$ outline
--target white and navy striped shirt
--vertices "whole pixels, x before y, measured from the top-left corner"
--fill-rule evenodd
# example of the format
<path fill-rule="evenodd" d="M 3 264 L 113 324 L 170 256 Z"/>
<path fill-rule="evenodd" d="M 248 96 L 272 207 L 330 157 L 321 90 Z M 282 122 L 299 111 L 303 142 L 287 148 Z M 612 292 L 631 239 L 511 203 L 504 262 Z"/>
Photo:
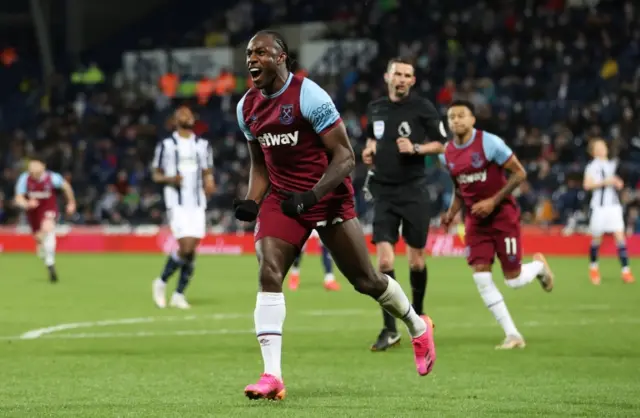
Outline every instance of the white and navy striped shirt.
<path fill-rule="evenodd" d="M 606 159 L 594 159 L 585 167 L 585 177 L 589 177 L 594 183 L 601 183 L 606 179 L 615 175 L 616 175 L 617 166 L 617 162 Z M 613 186 L 607 186 L 596 189 L 593 189 L 591 198 L 590 207 L 593 208 L 609 206 L 618 206 L 620 203 L 618 192 Z"/>
<path fill-rule="evenodd" d="M 160 141 L 156 147 L 152 167 L 162 169 L 165 175 L 170 177 L 178 175 L 182 176 L 182 182 L 179 188 L 168 186 L 164 186 L 164 196 L 166 208 L 170 208 L 178 205 L 183 207 L 206 208 L 206 200 L 203 183 L 203 170 L 213 169 L 213 157 L 212 150 L 207 140 L 192 135 L 188 138 L 182 138 L 175 131 L 171 136 Z"/>

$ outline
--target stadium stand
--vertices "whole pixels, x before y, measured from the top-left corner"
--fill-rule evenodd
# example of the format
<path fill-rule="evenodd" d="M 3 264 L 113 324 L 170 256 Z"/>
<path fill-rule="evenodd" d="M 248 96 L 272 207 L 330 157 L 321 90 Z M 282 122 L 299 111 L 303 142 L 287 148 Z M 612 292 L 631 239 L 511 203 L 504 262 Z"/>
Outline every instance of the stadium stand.
<path fill-rule="evenodd" d="M 602 135 L 621 162 L 621 173 L 628 187 L 623 192 L 629 228 L 640 233 L 640 199 L 636 190 L 640 179 L 640 18 L 634 2 L 600 1 L 593 7 L 584 7 L 580 1 L 507 2 L 508 7 L 495 3 L 462 1 L 430 2 L 381 0 L 370 2 L 345 1 L 337 12 L 328 8 L 328 3 L 274 0 L 261 2 L 222 2 L 177 38 L 138 34 L 130 48 L 162 46 L 163 50 L 176 52 L 186 47 L 228 47 L 238 55 L 254 29 L 311 21 L 326 21 L 316 35 L 337 47 L 312 63 L 307 63 L 298 48 L 298 63 L 334 97 L 357 148 L 362 147 L 363 114 L 367 101 L 384 94 L 383 74 L 387 60 L 395 55 L 412 56 L 416 65 L 419 93 L 434 100 L 443 110 L 455 97 L 471 100 L 479 109 L 479 126 L 503 136 L 527 166 L 530 181 L 518 192 L 526 223 L 567 225 L 570 231 L 584 222 L 586 197 L 580 188 L 588 140 Z M 235 231 L 241 227 L 230 214 L 232 199 L 244 195 L 248 173 L 247 147 L 235 121 L 234 106 L 247 85 L 241 58 L 211 74 L 181 74 L 181 88 L 194 88 L 205 75 L 219 82 L 222 74 L 228 84 L 200 97 L 172 98 L 163 93 L 157 74 L 136 66 L 133 77 L 125 71 L 109 71 L 122 66 L 122 61 L 99 62 L 48 77 L 45 84 L 30 69 L 35 49 L 14 47 L 18 58 L 0 63 L 0 169 L 3 177 L 0 198 L 0 224 L 20 223 L 20 215 L 10 204 L 16 177 L 24 167 L 27 153 L 34 148 L 46 150 L 51 168 L 60 171 L 71 181 L 79 197 L 79 214 L 66 223 L 87 224 L 161 224 L 163 217 L 160 195 L 149 179 L 149 163 L 156 140 L 170 130 L 169 117 L 173 104 L 187 102 L 197 110 L 203 131 L 214 146 L 218 192 L 210 204 L 209 219 L 215 231 Z M 434 162 L 426 161 L 433 178 L 434 206 L 443 206 L 451 188 Z M 342 46 L 365 39 L 375 44 L 376 56 Z M 356 187 L 361 185 L 365 169 L 360 165 L 354 172 Z M 368 206 L 360 195 L 357 204 L 366 223 Z"/>

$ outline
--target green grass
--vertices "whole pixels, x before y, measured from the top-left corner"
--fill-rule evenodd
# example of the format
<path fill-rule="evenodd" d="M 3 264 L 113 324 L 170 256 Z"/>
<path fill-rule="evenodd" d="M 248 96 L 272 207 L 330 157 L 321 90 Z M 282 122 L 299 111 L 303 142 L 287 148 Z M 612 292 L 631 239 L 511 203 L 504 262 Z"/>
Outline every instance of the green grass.
<path fill-rule="evenodd" d="M 188 294 L 194 307 L 190 312 L 154 309 L 150 296 L 150 283 L 165 262 L 162 256 L 89 255 L 57 257 L 61 284 L 48 285 L 42 264 L 32 255 L 2 255 L 0 259 L 0 417 L 319 417 L 628 417 L 640 414 L 640 329 L 638 285 L 622 285 L 616 260 L 602 261 L 603 284 L 598 288 L 589 284 L 585 259 L 552 259 L 558 280 L 553 294 L 545 294 L 536 283 L 517 292 L 499 285 L 529 345 L 524 351 L 496 352 L 492 347 L 502 339 L 501 331 L 482 303 L 463 259 L 430 259 L 429 311 L 437 325 L 438 361 L 432 376 L 417 377 L 407 336 L 398 349 L 384 353 L 370 353 L 367 348 L 379 331 L 381 316 L 374 302 L 352 291 L 345 283 L 340 293 L 327 293 L 322 289 L 320 261 L 308 256 L 303 263 L 301 288 L 297 293 L 288 292 L 283 364 L 289 397 L 282 403 L 252 402 L 243 397 L 243 386 L 256 380 L 262 368 L 259 347 L 251 331 L 256 288 L 256 263 L 252 257 L 200 256 L 196 276 Z M 12 339 L 30 330 L 61 324 L 123 319 L 139 318 L 128 323 L 116 322 L 58 330 L 35 339 Z M 397 274 L 406 290 L 406 260 L 398 259 Z"/>

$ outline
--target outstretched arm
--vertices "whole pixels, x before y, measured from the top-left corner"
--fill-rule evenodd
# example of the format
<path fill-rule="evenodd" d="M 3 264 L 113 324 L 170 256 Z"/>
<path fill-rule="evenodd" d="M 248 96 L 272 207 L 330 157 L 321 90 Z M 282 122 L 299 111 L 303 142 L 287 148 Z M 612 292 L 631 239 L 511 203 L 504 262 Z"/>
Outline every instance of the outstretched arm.
<path fill-rule="evenodd" d="M 249 152 L 251 163 L 247 195 L 245 199 L 255 201 L 258 205 L 261 202 L 268 190 L 270 183 L 263 152 L 260 145 L 257 141 L 253 140 L 248 142 L 249 146 Z"/>
<path fill-rule="evenodd" d="M 330 162 L 324 174 L 312 189 L 317 199 L 319 200 L 340 185 L 349 174 L 351 173 L 355 166 L 355 157 L 353 149 L 349 140 L 347 132 L 343 122 L 339 122 L 335 127 L 321 136 L 323 142 L 330 155 Z"/>

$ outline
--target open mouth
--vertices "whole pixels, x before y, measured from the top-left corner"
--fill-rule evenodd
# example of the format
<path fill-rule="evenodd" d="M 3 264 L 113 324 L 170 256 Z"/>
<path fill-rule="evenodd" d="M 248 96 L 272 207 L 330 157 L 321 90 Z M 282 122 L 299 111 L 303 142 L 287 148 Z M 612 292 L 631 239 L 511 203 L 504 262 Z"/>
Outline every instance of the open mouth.
<path fill-rule="evenodd" d="M 251 75 L 251 76 L 254 81 L 260 77 L 262 73 L 262 69 L 258 68 L 250 68 L 249 71 Z"/>

